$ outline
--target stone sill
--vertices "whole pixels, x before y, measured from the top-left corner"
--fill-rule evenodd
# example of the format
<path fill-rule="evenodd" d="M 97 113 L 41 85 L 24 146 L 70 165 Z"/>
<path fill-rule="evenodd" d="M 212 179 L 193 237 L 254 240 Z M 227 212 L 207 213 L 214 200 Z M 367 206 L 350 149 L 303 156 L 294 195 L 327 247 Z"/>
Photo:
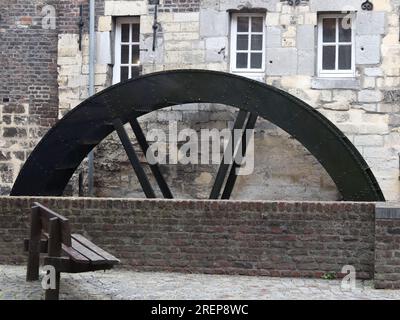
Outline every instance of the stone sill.
<path fill-rule="evenodd" d="M 356 78 L 330 78 L 314 77 L 312 80 L 311 84 L 311 88 L 314 89 L 351 89 L 356 90 L 361 89 L 360 79 Z"/>

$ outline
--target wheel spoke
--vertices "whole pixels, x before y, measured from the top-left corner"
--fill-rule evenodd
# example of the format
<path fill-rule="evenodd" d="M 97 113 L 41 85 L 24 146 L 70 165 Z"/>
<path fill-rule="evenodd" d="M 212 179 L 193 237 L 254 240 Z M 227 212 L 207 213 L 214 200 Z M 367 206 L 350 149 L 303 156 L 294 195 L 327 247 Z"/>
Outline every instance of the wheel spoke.
<path fill-rule="evenodd" d="M 220 165 L 209 199 L 218 199 L 220 195 L 222 188 L 231 164 L 225 162 L 226 153 L 226 149 Z M 234 138 L 233 140 L 234 134 L 234 130 L 243 129 L 244 124 L 246 120 L 248 114 L 246 111 L 240 110 L 237 117 L 230 135 L 230 140 L 228 145 L 232 145 L 232 151 L 236 149 L 236 146 L 233 146 Z"/>
<path fill-rule="evenodd" d="M 247 130 L 254 130 L 254 129 L 258 116 L 253 114 L 250 114 L 244 131 L 243 132 L 241 140 L 242 144 L 242 155 L 245 159 L 248 144 L 251 138 L 251 134 L 248 134 Z M 224 190 L 222 194 L 221 199 L 229 199 L 233 190 L 237 177 L 236 171 L 237 169 L 240 165 L 235 161 L 234 161 L 232 166 L 227 180 L 225 186 Z M 238 152 L 240 152 L 239 149 Z"/>
<path fill-rule="evenodd" d="M 150 183 L 134 149 L 126 131 L 121 120 L 116 118 L 113 122 L 114 127 L 119 137 L 127 155 L 132 166 L 135 172 L 145 194 L 147 198 L 156 198 L 154 191 Z"/>
<path fill-rule="evenodd" d="M 164 197 L 168 199 L 172 199 L 173 197 L 169 187 L 166 182 L 162 174 L 158 165 L 156 164 L 149 164 L 151 170 Z M 147 150 L 149 149 L 149 145 L 141 128 L 139 123 L 136 118 L 132 118 L 129 122 L 139 144 L 144 155 L 147 155 Z"/>

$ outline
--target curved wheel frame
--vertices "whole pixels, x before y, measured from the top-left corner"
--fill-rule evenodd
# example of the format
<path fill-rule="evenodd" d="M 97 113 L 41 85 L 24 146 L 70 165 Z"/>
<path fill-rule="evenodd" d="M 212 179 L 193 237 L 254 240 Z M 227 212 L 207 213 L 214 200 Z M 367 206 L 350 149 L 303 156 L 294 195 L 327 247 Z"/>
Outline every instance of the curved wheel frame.
<path fill-rule="evenodd" d="M 144 75 L 110 87 L 84 101 L 66 115 L 46 134 L 33 151 L 21 170 L 13 187 L 11 195 L 40 196 L 60 196 L 77 167 L 92 149 L 117 128 L 116 123 L 124 124 L 142 115 L 165 107 L 190 103 L 215 103 L 228 105 L 268 120 L 287 132 L 301 143 L 321 164 L 332 178 L 345 201 L 384 201 L 384 196 L 370 168 L 357 150 L 341 131 L 325 117 L 306 103 L 283 91 L 263 83 L 227 73 L 202 70 L 174 70 Z"/>

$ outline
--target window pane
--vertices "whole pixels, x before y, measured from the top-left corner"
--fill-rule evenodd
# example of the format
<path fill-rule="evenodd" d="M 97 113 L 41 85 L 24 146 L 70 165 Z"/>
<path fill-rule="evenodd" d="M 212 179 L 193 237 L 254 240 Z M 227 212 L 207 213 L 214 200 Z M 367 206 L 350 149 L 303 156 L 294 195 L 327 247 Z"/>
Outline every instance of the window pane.
<path fill-rule="evenodd" d="M 139 42 L 140 29 L 140 25 L 138 24 L 133 24 L 132 27 L 132 42 Z"/>
<path fill-rule="evenodd" d="M 249 30 L 249 17 L 238 17 L 237 22 L 237 31 L 240 32 L 248 32 Z"/>
<path fill-rule="evenodd" d="M 139 75 L 139 67 L 135 66 L 133 67 L 131 67 L 131 78 L 138 77 Z"/>
<path fill-rule="evenodd" d="M 335 63 L 336 51 L 336 47 L 334 46 L 324 46 L 323 49 L 323 59 L 322 64 L 323 64 L 322 68 L 325 70 L 335 70 Z"/>
<path fill-rule="evenodd" d="M 132 48 L 132 64 L 138 64 L 139 62 L 139 46 L 137 45 L 133 45 Z"/>
<path fill-rule="evenodd" d="M 121 67 L 120 74 L 121 81 L 123 81 L 127 80 L 129 76 L 128 71 L 129 73 L 129 68 L 127 67 Z"/>
<path fill-rule="evenodd" d="M 237 35 L 237 50 L 248 50 L 248 35 Z"/>
<path fill-rule="evenodd" d="M 248 54 L 246 53 L 237 53 L 237 57 L 236 66 L 238 68 L 247 68 L 248 62 Z"/>
<path fill-rule="evenodd" d="M 122 45 L 121 48 L 121 63 L 124 64 L 130 63 L 129 62 L 129 45 Z"/>
<path fill-rule="evenodd" d="M 344 18 L 346 19 L 340 18 L 339 21 L 339 41 L 342 42 L 351 42 L 352 40 L 352 39 L 351 18 Z"/>
<path fill-rule="evenodd" d="M 252 35 L 251 46 L 251 50 L 262 50 L 263 42 L 263 36 L 261 35 Z"/>
<path fill-rule="evenodd" d="M 339 46 L 339 70 L 351 70 L 352 68 L 352 46 L 350 45 L 346 45 L 348 46 Z"/>
<path fill-rule="evenodd" d="M 254 69 L 258 69 L 262 68 L 262 53 L 251 53 L 251 68 Z"/>
<path fill-rule="evenodd" d="M 336 19 L 334 18 L 326 18 L 328 19 L 323 19 L 323 42 L 335 42 L 336 40 Z"/>
<path fill-rule="evenodd" d="M 131 25 L 127 24 L 122 24 L 121 27 L 121 41 L 124 42 L 129 42 L 129 26 Z"/>
<path fill-rule="evenodd" d="M 254 32 L 263 32 L 263 18 L 261 17 L 252 17 L 252 27 L 251 31 Z"/>

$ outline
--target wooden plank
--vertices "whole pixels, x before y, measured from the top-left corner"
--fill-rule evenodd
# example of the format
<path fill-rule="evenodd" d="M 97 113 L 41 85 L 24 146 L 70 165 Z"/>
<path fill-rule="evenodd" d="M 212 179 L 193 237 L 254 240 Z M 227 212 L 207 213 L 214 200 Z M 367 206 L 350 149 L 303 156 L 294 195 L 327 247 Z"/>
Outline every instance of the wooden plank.
<path fill-rule="evenodd" d="M 31 208 L 30 221 L 30 225 L 31 223 L 30 230 L 29 249 L 27 268 L 26 281 L 34 281 L 39 279 L 39 270 L 40 250 L 41 230 L 40 211 L 39 207 L 35 206 Z"/>
<path fill-rule="evenodd" d="M 42 227 L 45 231 L 49 232 L 48 227 L 48 221 L 52 218 L 58 218 L 59 220 L 60 227 L 61 231 L 61 242 L 68 246 L 71 246 L 71 230 L 69 222 L 69 220 L 65 217 L 53 211 L 48 208 L 37 202 L 34 202 L 34 205 L 40 208 Z"/>
<path fill-rule="evenodd" d="M 39 245 L 40 249 L 40 253 L 47 253 L 48 247 L 48 240 L 46 240 L 42 239 L 41 241 L 40 239 L 40 243 Z M 29 251 L 30 243 L 29 245 L 30 241 L 29 239 L 24 239 L 24 251 Z"/>
<path fill-rule="evenodd" d="M 71 247 L 69 247 L 63 244 L 62 247 L 63 252 L 68 255 L 71 259 L 72 260 L 78 263 L 87 264 L 91 263 L 90 262 L 90 260 Z"/>
<path fill-rule="evenodd" d="M 61 225 L 60 221 L 58 217 L 53 217 L 49 219 L 49 231 L 48 252 L 48 256 L 53 258 L 57 258 L 61 256 L 62 251 L 61 232 Z M 55 289 L 46 289 L 45 294 L 45 300 L 58 300 L 59 296 L 60 280 L 60 272 L 55 265 L 56 273 L 56 285 Z"/>
<path fill-rule="evenodd" d="M 120 262 L 121 261 L 109 253 L 97 246 L 87 239 L 82 236 L 83 235 L 76 234 L 72 234 L 72 239 L 77 241 L 92 251 L 101 256 L 106 260 L 111 263 L 116 264 Z"/>
<path fill-rule="evenodd" d="M 74 239 L 71 239 L 72 244 L 72 248 L 77 251 L 82 255 L 89 259 L 90 263 L 95 264 L 101 264 L 105 262 L 105 259 L 101 256 L 92 251 L 83 245 L 79 242 Z"/>

